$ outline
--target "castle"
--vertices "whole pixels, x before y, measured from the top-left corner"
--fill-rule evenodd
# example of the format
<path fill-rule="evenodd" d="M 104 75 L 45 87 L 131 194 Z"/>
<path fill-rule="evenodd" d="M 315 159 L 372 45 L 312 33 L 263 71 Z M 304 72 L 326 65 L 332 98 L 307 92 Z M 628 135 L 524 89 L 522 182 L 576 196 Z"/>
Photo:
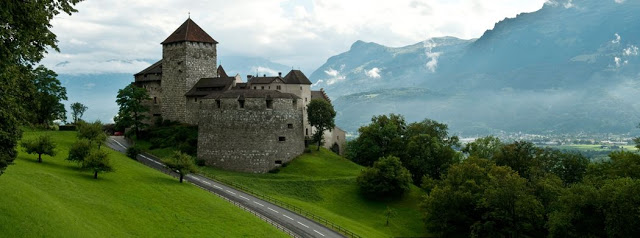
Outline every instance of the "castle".
<path fill-rule="evenodd" d="M 187 20 L 161 43 L 163 48 L 162 59 L 135 75 L 134 84 L 147 90 L 150 98 L 146 103 L 150 108 L 149 115 L 152 120 L 160 118 L 198 126 L 198 136 L 197 155 L 198 159 L 204 160 L 207 165 L 235 171 L 262 173 L 278 167 L 303 153 L 306 140 L 316 131 L 307 121 L 306 105 L 314 99 L 330 100 L 324 91 L 312 91 L 309 79 L 300 70 L 292 70 L 283 77 L 281 72 L 276 76 L 247 76 L 247 82 L 243 82 L 239 75 L 229 77 L 222 66 L 217 66 L 217 42 L 191 19 Z M 346 132 L 337 127 L 324 133 L 324 146 L 339 154 L 343 153 Z"/>

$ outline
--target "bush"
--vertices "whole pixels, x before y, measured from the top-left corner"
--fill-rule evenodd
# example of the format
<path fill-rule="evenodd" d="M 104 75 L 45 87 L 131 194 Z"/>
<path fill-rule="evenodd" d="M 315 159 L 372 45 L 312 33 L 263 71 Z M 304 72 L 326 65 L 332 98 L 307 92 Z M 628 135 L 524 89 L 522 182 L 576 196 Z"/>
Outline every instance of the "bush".
<path fill-rule="evenodd" d="M 392 156 L 383 157 L 374 163 L 373 167 L 365 168 L 356 180 L 361 192 L 366 196 L 370 198 L 399 197 L 409 190 L 412 179 L 409 171 L 403 167 L 399 158 Z"/>
<path fill-rule="evenodd" d="M 132 159 L 137 160 L 137 156 L 141 153 L 142 153 L 142 149 L 138 146 L 134 146 L 127 148 L 126 153 L 127 157 L 131 158 Z"/>

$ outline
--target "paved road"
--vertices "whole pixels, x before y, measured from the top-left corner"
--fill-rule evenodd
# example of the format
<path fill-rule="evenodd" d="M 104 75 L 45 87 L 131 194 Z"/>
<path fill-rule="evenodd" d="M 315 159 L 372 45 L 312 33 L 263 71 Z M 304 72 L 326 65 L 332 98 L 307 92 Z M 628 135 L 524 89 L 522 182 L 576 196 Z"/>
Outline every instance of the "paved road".
<path fill-rule="evenodd" d="M 307 218 L 297 214 L 266 201 L 260 199 L 253 196 L 200 175 L 190 174 L 185 176 L 185 180 L 206 190 L 239 204 L 248 209 L 265 217 L 290 231 L 299 237 L 314 237 L 321 238 L 344 237 L 343 235 L 334 231 Z M 156 158 L 147 154 L 142 154 L 138 156 L 137 160 L 146 165 L 175 177 L 178 174 L 168 169 Z M 114 150 L 124 153 L 129 145 L 127 141 L 121 136 L 111 136 L 107 142 L 107 145 Z"/>

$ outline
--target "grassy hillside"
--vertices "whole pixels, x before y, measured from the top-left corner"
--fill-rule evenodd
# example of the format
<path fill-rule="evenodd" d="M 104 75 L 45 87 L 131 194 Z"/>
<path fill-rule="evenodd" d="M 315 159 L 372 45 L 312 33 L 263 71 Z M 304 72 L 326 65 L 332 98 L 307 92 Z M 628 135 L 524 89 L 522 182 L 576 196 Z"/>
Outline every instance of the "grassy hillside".
<path fill-rule="evenodd" d="M 14 165 L 10 166 L 4 175 L 0 176 L 0 236 L 5 237 L 197 237 L 286 237 L 283 233 L 252 215 L 203 190 L 189 184 L 180 184 L 176 179 L 146 167 L 116 152 L 109 149 L 111 159 L 116 171 L 112 173 L 100 174 L 98 180 L 93 179 L 91 173 L 78 170 L 76 165 L 65 161 L 68 147 L 75 139 L 75 132 L 26 132 L 24 138 L 32 138 L 42 133 L 49 133 L 58 145 L 58 155 L 54 158 L 44 156 L 42 165 L 36 162 L 37 156 L 27 154 L 21 151 Z"/>
<path fill-rule="evenodd" d="M 201 172 L 206 175 L 236 182 L 255 191 L 275 198 L 323 217 L 364 237 L 416 237 L 425 235 L 418 206 L 421 195 L 420 188 L 414 187 L 402 200 L 390 202 L 378 201 L 369 201 L 359 195 L 355 179 L 360 172 L 362 167 L 323 148 L 319 153 L 314 150 L 311 154 L 303 154 L 277 173 L 259 174 L 252 174 L 232 172 L 209 168 L 202 168 Z M 388 205 L 398 213 L 391 221 L 390 226 L 386 227 L 383 212 Z"/>

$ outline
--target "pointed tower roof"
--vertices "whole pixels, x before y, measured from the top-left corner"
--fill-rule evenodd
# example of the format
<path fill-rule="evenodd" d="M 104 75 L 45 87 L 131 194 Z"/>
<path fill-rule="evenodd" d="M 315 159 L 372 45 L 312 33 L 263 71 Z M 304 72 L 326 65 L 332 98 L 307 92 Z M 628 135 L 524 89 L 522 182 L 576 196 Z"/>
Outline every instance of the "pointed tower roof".
<path fill-rule="evenodd" d="M 167 44 L 172 43 L 189 41 L 190 42 L 199 42 L 217 44 L 218 42 L 216 41 L 208 34 L 193 21 L 189 18 L 178 28 L 165 40 L 160 44 Z"/>
<path fill-rule="evenodd" d="M 217 68 L 217 73 L 218 77 L 225 78 L 229 77 L 222 66 L 223 65 L 219 65 L 218 70 Z"/>
<path fill-rule="evenodd" d="M 310 85 L 312 84 L 306 76 L 299 70 L 291 70 L 284 78 L 285 83 L 288 84 L 305 84 Z"/>

